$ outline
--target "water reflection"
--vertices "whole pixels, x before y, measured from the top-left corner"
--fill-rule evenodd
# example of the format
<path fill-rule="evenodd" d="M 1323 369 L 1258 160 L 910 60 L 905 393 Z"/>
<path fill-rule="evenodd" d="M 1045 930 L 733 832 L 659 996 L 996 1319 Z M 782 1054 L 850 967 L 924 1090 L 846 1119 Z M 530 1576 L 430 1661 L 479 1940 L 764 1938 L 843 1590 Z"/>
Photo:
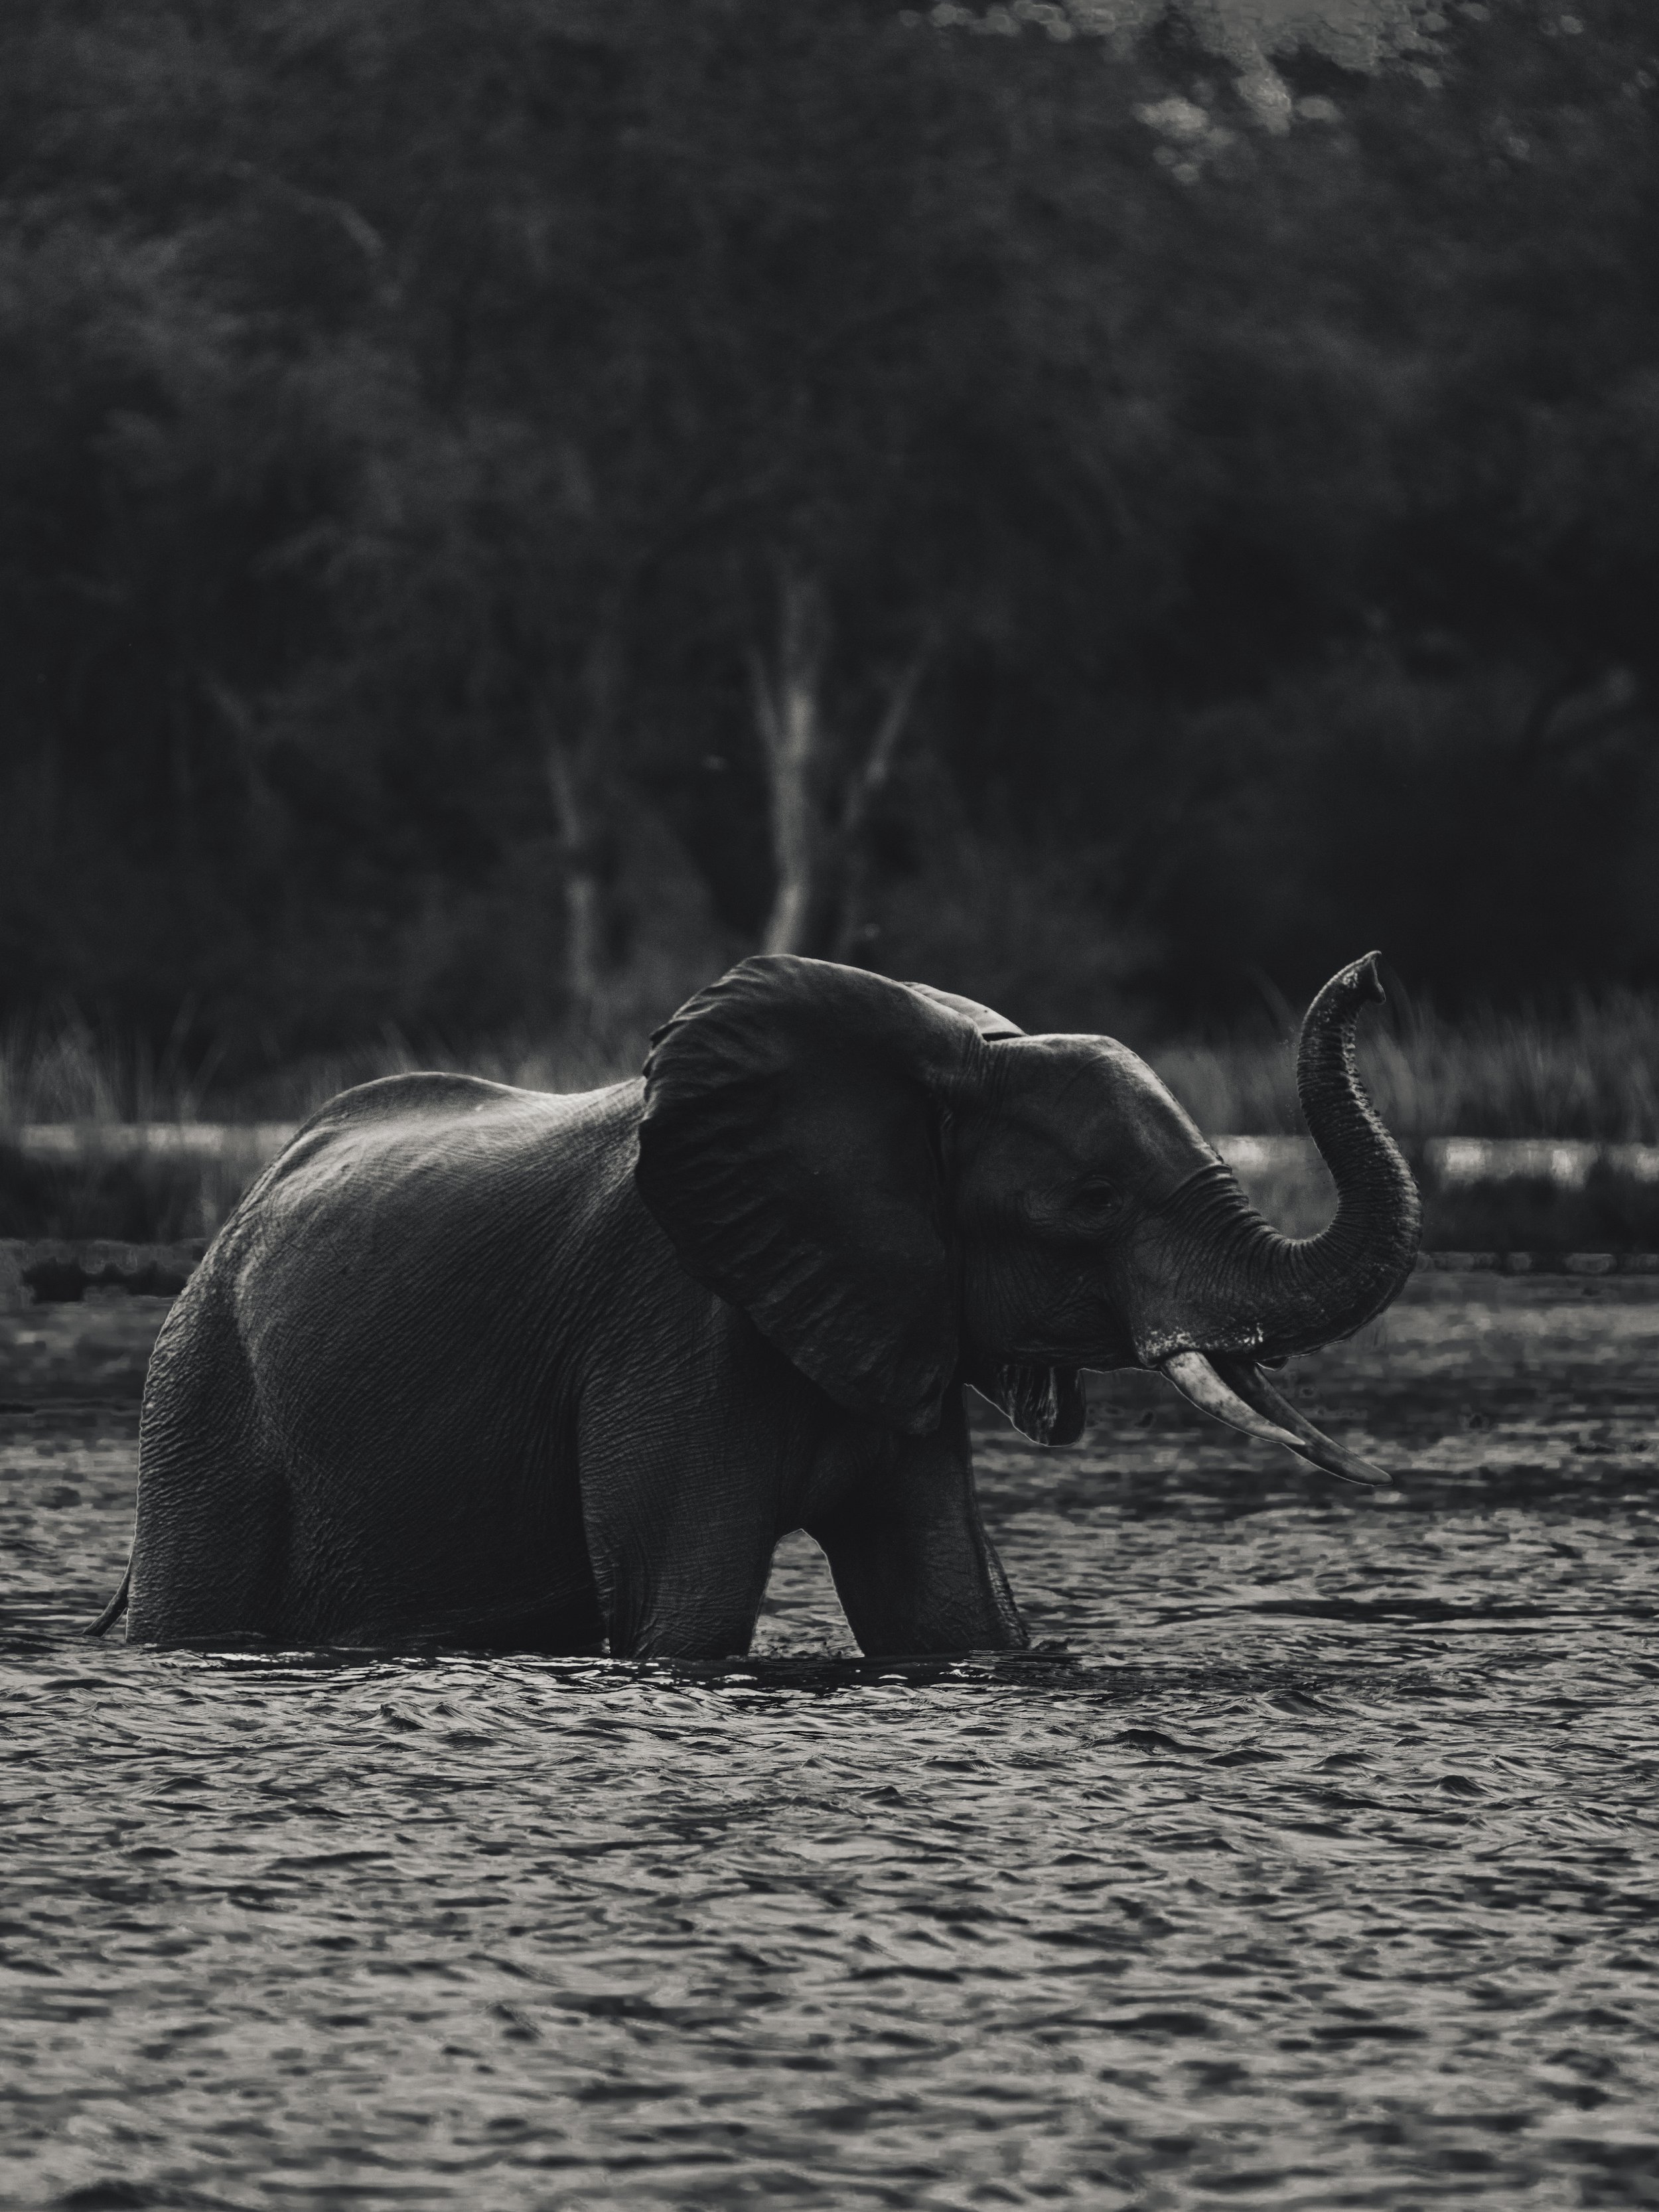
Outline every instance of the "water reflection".
<path fill-rule="evenodd" d="M 1659 2163 L 1659 1656 L 1652 1638 L 1659 1534 L 1648 1450 L 1657 1305 L 1537 1299 L 1527 1306 L 1414 1307 L 1320 1371 L 1322 1414 L 1410 1474 L 1394 1500 L 1339 1496 L 1119 1384 L 1109 1416 L 1066 1462 L 986 1436 L 987 1510 L 1036 1633 L 1066 1648 L 947 1665 L 857 1662 L 811 1546 L 783 1547 L 755 1658 L 724 1669 L 386 1653 L 152 1655 L 73 1638 L 111 1586 L 130 1523 L 133 1419 L 112 1405 L 0 1416 L 4 2006 L 0 2011 L 0 2199 L 25 2205 L 773 2206 L 1626 2205 L 1653 2202 Z"/>

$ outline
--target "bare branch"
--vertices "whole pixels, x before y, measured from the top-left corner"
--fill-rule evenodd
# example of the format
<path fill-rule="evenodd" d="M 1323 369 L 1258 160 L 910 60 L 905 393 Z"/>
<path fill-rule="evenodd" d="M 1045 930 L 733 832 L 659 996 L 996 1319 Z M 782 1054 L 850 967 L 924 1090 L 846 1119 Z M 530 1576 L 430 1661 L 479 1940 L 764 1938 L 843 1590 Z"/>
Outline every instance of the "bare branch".
<path fill-rule="evenodd" d="M 899 677 L 872 738 L 862 769 L 850 780 L 842 811 L 842 836 L 850 841 L 860 833 L 872 804 L 889 781 L 897 750 L 907 726 L 917 690 L 937 648 L 938 631 L 930 627 Z"/>
<path fill-rule="evenodd" d="M 771 687 L 765 664 L 758 647 L 750 647 L 747 656 L 756 720 L 768 760 L 769 775 L 779 752 L 781 739 L 778 704 Z"/>

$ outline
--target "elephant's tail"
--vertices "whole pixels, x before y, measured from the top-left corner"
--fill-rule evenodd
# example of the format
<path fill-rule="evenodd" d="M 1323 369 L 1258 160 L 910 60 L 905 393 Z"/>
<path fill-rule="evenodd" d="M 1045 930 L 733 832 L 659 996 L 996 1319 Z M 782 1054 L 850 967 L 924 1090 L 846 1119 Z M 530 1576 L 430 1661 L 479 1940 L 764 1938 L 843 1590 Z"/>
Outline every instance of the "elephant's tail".
<path fill-rule="evenodd" d="M 88 1638 L 102 1637 L 127 1610 L 131 1589 L 131 1566 L 130 1559 L 117 1592 L 104 1609 L 97 1620 L 84 1632 Z"/>

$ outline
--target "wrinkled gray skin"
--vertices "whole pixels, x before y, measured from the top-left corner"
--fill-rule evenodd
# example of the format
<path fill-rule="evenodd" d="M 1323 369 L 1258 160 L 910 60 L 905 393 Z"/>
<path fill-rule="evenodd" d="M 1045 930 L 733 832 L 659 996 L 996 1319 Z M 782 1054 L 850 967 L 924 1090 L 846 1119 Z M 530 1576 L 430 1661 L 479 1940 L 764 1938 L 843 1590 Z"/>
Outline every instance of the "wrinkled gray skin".
<path fill-rule="evenodd" d="M 686 1006 L 658 1036 L 643 1080 L 568 1097 L 441 1074 L 393 1078 L 345 1093 L 316 1115 L 245 1199 L 174 1307 L 152 1359 L 143 1411 L 129 1637 L 144 1643 L 383 1644 L 424 1638 L 473 1647 L 714 1657 L 746 1650 L 778 1538 L 803 1527 L 824 1547 L 853 1632 L 872 1654 L 1020 1647 L 1026 1633 L 975 1507 L 963 1390 L 971 1382 L 1040 1442 L 1068 1442 L 1082 1427 L 1081 1367 L 1158 1366 L 1210 1410 L 1352 1480 L 1385 1480 L 1312 1430 L 1273 1393 L 1261 1364 L 1353 1331 L 1395 1295 L 1416 1249 L 1417 1194 L 1353 1075 L 1351 1037 L 1359 1005 L 1381 994 L 1370 959 L 1333 980 L 1304 1024 L 1298 1074 L 1310 1125 L 1339 1184 L 1338 1216 L 1320 1238 L 1290 1244 L 1255 1216 L 1212 1149 L 1143 1062 L 1109 1039 L 1028 1036 L 971 1003 L 826 963 L 750 959 Z"/>

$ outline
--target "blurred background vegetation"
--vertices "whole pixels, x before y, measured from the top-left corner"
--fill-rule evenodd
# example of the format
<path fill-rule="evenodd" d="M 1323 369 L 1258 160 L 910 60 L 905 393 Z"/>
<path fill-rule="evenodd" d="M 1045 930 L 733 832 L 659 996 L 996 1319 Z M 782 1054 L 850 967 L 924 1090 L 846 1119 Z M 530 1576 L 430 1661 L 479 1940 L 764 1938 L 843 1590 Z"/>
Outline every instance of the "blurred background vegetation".
<path fill-rule="evenodd" d="M 7 1121 L 222 1111 L 282 1119 L 354 1077 L 432 1060 L 559 1084 L 633 1065 L 652 1021 L 757 944 L 828 954 L 973 993 L 1030 1025 L 1115 1030 L 1152 1052 L 1211 1129 L 1294 1127 L 1284 1037 L 1305 996 L 1342 961 L 1381 945 L 1397 988 L 1369 1067 L 1405 1129 L 1659 1138 L 1659 30 L 1643 0 L 1412 6 L 1392 59 L 1316 40 L 1254 58 L 1190 10 L 1044 3 L 917 10 L 838 0 L 9 0 L 0 31 L 0 1009 Z"/>

